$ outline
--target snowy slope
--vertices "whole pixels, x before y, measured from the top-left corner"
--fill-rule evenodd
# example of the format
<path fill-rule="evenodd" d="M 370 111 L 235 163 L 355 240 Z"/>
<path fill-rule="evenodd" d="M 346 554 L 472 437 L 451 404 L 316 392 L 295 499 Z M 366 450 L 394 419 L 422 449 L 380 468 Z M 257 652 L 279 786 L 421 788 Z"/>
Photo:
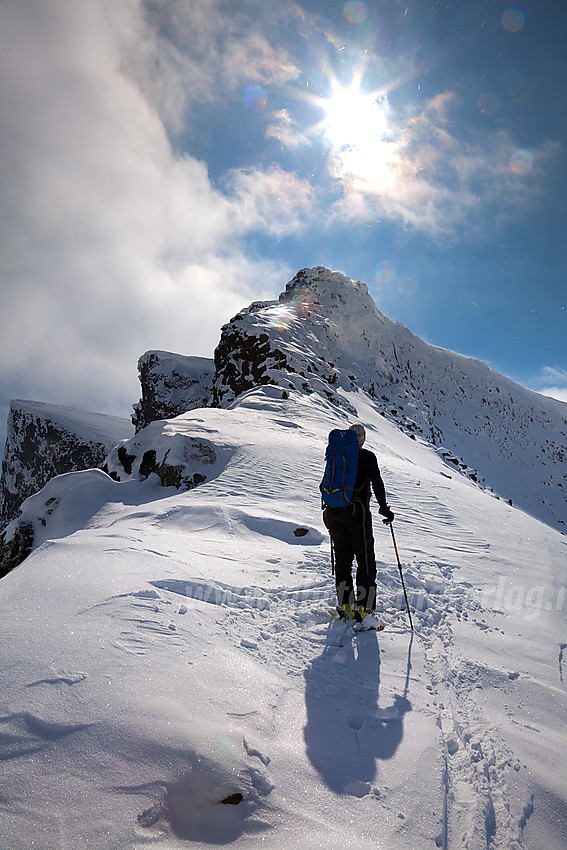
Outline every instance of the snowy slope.
<path fill-rule="evenodd" d="M 410 634 L 388 530 L 375 520 L 379 588 L 387 630 L 353 636 L 346 624 L 329 622 L 327 610 L 333 601 L 328 539 L 322 524 L 317 490 L 328 429 L 351 420 L 327 399 L 268 386 L 252 390 L 227 409 L 198 409 L 162 425 L 167 445 L 216 446 L 214 475 L 187 492 L 161 487 L 155 474 L 142 481 L 134 474 L 119 483 L 98 470 L 61 476 L 25 504 L 25 516 L 43 529 L 43 544 L 0 583 L 0 625 L 4 660 L 0 673 L 0 845 L 15 850 L 95 847 L 99 850 L 201 847 L 231 843 L 235 848 L 441 848 L 560 850 L 567 841 L 566 795 L 564 779 L 566 537 L 455 473 L 421 436 L 413 440 L 384 418 L 364 393 L 343 390 L 344 408 L 357 407 L 383 472 L 413 611 L 415 635 Z M 56 510 L 44 514 L 46 498 L 56 498 Z"/>
<path fill-rule="evenodd" d="M 347 409 L 344 393 L 360 388 L 375 402 L 376 409 L 407 433 L 425 437 L 451 464 L 540 519 L 564 530 L 567 514 L 567 404 L 527 390 L 477 361 L 425 343 L 399 324 L 392 323 L 376 307 L 365 284 L 320 266 L 298 272 L 276 302 L 259 302 L 240 312 L 224 329 L 215 356 L 217 367 L 214 392 L 217 402 L 223 405 L 254 385 L 270 383 L 322 396 L 341 409 Z"/>

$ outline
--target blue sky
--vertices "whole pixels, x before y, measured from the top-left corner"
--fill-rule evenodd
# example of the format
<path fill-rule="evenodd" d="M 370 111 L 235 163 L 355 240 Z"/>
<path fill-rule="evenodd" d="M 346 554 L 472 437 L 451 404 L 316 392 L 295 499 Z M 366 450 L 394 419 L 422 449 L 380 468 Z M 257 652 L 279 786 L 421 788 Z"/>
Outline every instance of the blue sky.
<path fill-rule="evenodd" d="M 565 230 L 567 86 L 567 8 L 561 0 L 515 4 L 485 0 L 339 2 L 270 0 L 152 0 L 81 0 L 4 0 L 0 4 L 0 52 L 2 196 L 0 418 L 4 423 L 10 398 L 31 398 L 127 416 L 139 395 L 135 361 L 148 348 L 211 356 L 222 324 L 253 300 L 276 297 L 297 269 L 321 264 L 366 282 L 380 310 L 429 342 L 481 359 L 525 385 L 567 400 L 567 267 L 563 234 Z"/>

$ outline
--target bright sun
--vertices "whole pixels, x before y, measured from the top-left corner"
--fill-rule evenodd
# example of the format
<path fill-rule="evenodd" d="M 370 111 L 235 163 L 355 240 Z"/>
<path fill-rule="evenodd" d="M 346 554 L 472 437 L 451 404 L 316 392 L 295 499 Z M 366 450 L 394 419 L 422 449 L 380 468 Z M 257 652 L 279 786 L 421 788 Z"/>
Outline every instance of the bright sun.
<path fill-rule="evenodd" d="M 348 88 L 344 88 L 335 82 L 332 86 L 334 94 L 322 105 L 328 115 L 324 123 L 326 136 L 335 147 L 350 147 L 357 146 L 371 137 L 375 138 L 383 135 L 387 128 L 386 118 L 382 107 L 377 101 L 375 94 L 361 94 L 359 83 L 355 80 Z"/>
<path fill-rule="evenodd" d="M 320 126 L 333 149 L 335 167 L 355 180 L 361 189 L 393 182 L 393 164 L 397 144 L 392 139 L 392 133 L 388 123 L 388 105 L 385 98 L 381 98 L 376 93 L 364 94 L 360 91 L 360 81 L 356 79 L 345 89 L 336 81 L 332 83 L 333 94 L 320 104 L 327 114 Z"/>

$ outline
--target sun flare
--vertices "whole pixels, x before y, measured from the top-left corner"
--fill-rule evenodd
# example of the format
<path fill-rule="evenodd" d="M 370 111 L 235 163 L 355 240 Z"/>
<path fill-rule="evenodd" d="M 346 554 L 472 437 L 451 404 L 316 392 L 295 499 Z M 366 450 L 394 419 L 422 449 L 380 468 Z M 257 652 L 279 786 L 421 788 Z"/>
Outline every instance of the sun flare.
<path fill-rule="evenodd" d="M 367 189 L 393 182 L 393 165 L 398 144 L 393 140 L 393 135 L 388 119 L 389 108 L 386 97 L 374 92 L 365 95 L 360 89 L 360 81 L 356 79 L 347 87 L 343 87 L 336 80 L 332 84 L 332 95 L 321 104 L 326 116 L 320 125 L 324 135 L 332 147 L 334 168 L 344 175 L 348 175 L 359 183 L 366 185 Z"/>
<path fill-rule="evenodd" d="M 325 134 L 331 143 L 338 147 L 346 146 L 350 147 L 357 146 L 370 137 L 380 137 L 387 131 L 387 123 L 383 107 L 377 100 L 376 94 L 363 94 L 360 90 L 359 84 L 356 80 L 346 89 L 336 82 L 332 85 L 333 93 L 331 97 L 327 99 L 323 106 L 326 113 L 326 118 L 324 122 Z"/>

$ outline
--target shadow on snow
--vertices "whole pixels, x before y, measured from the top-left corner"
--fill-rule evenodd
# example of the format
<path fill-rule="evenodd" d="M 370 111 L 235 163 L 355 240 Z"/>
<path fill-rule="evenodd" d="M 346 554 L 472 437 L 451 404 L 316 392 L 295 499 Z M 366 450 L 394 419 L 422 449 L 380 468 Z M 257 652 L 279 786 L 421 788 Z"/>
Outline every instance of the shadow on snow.
<path fill-rule="evenodd" d="M 409 643 L 405 686 L 403 694 L 395 694 L 391 705 L 382 708 L 379 703 L 380 691 L 380 650 L 376 632 L 363 632 L 352 635 L 351 626 L 340 622 L 329 625 L 325 647 L 320 657 L 314 660 L 305 673 L 307 722 L 304 731 L 307 756 L 327 786 L 336 793 L 361 797 L 371 792 L 376 777 L 378 760 L 387 760 L 393 757 L 402 740 L 404 715 L 413 708 L 407 696 L 411 663 L 412 636 Z"/>

